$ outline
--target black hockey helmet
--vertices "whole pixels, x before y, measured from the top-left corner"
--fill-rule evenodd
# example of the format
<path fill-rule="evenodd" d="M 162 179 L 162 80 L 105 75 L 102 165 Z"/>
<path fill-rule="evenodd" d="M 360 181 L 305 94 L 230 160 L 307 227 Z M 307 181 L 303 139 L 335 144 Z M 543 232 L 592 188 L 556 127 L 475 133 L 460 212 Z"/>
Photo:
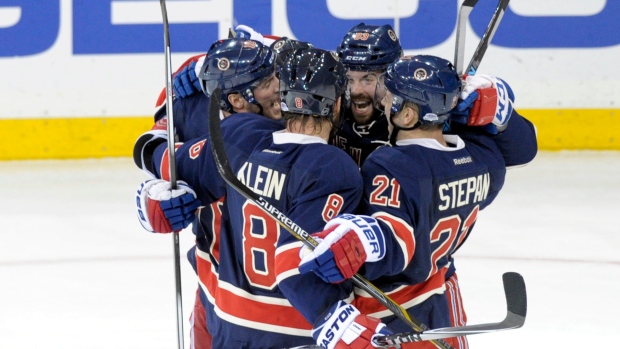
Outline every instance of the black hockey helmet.
<path fill-rule="evenodd" d="M 221 89 L 222 95 L 220 108 L 225 111 L 232 112 L 232 106 L 228 101 L 228 95 L 232 93 L 240 93 L 249 103 L 258 104 L 252 91 L 259 83 L 268 78 L 275 72 L 275 65 L 276 55 L 270 48 L 256 41 L 240 38 L 232 38 L 217 41 L 212 45 L 208 52 L 200 72 L 201 85 L 205 94 L 209 97 L 218 85 Z"/>
<path fill-rule="evenodd" d="M 270 46 L 277 56 L 277 60 L 276 63 L 280 66 L 282 66 L 288 57 L 295 51 L 299 49 L 303 49 L 315 47 L 310 43 L 296 40 L 286 37 L 282 37 L 277 40 L 273 42 Z"/>
<path fill-rule="evenodd" d="M 301 114 L 316 115 L 326 118 L 333 122 L 334 118 L 333 113 L 334 106 L 339 97 L 345 94 L 347 83 L 346 72 L 337 55 L 333 52 L 315 48 L 308 48 L 294 51 L 279 70 L 280 86 L 280 94 L 283 113 L 288 111 Z"/>

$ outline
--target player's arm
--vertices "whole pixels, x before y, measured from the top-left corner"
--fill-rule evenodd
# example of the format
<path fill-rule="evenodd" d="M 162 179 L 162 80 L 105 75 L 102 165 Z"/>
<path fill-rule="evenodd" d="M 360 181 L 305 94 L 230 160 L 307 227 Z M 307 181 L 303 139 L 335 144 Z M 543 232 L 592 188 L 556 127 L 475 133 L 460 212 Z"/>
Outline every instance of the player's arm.
<path fill-rule="evenodd" d="M 178 232 L 182 229 L 187 227 L 194 219 L 196 211 L 200 205 L 200 201 L 196 198 L 196 193 L 184 181 L 177 181 L 177 189 L 171 190 L 171 182 L 159 179 L 149 179 L 141 184 L 138 189 L 136 195 L 136 202 L 139 221 L 145 230 L 156 233 L 163 233 Z"/>
<path fill-rule="evenodd" d="M 188 58 L 177 70 L 173 75 L 173 82 L 172 84 L 174 96 L 178 98 L 184 98 L 197 92 L 202 90 L 198 76 L 199 71 L 205 58 L 206 54 L 200 54 Z M 163 114 L 159 114 L 162 106 L 165 114 L 166 89 L 164 86 L 157 99 L 155 107 L 159 109 L 155 116 L 157 121 L 158 117 L 161 118 Z"/>
<path fill-rule="evenodd" d="M 415 244 L 415 238 L 411 224 L 403 217 L 407 214 L 393 207 L 395 200 L 391 196 L 402 196 L 397 189 L 389 186 L 390 180 L 376 167 L 372 155 L 363 166 L 362 173 L 364 180 L 364 196 L 359 211 L 360 215 L 344 214 L 329 221 L 325 226 L 323 231 L 315 234 L 321 241 L 313 251 L 305 252 L 299 268 L 302 273 L 314 272 L 325 281 L 337 283 L 350 278 L 358 272 L 369 279 L 374 279 L 382 276 L 396 274 L 402 271 L 412 257 Z M 376 179 L 386 179 L 381 181 Z"/>
<path fill-rule="evenodd" d="M 476 127 L 480 127 L 489 134 L 497 134 L 502 132 L 507 126 L 512 115 L 514 99 L 514 94 L 510 86 L 503 80 L 497 77 L 483 74 L 466 77 L 464 86 L 460 96 L 459 102 L 452 113 L 451 122 Z"/>
<path fill-rule="evenodd" d="M 194 219 L 197 208 L 202 205 L 208 205 L 224 195 L 224 186 L 216 179 L 221 178 L 215 168 L 210 150 L 204 151 L 207 144 L 206 138 L 196 139 L 183 144 L 177 144 L 176 155 L 176 167 L 178 178 L 177 189 L 171 190 L 169 171 L 169 152 L 167 140 L 163 140 L 162 135 L 153 135 L 153 130 L 142 136 L 147 140 L 140 146 L 136 147 L 141 150 L 135 152 L 135 162 L 154 178 L 141 184 L 137 192 L 136 199 L 139 220 L 145 229 L 152 232 L 167 233 L 187 227 Z"/>
<path fill-rule="evenodd" d="M 521 116 L 514 108 L 514 94 L 512 89 L 506 81 L 490 75 L 479 74 L 474 76 L 468 76 L 465 80 L 466 84 L 461 95 L 461 100 L 455 109 L 451 118 L 453 132 L 459 135 L 478 130 L 485 134 L 492 136 L 504 158 L 507 167 L 518 166 L 526 164 L 534 158 L 537 151 L 536 130 L 532 123 Z"/>
<path fill-rule="evenodd" d="M 343 212 L 352 212 L 357 206 L 361 197 L 362 185 L 360 174 L 353 162 L 349 158 L 351 175 L 346 175 L 347 172 L 338 171 L 341 166 L 334 169 L 343 174 L 341 178 L 326 177 L 323 169 L 332 166 L 331 159 L 326 162 L 324 167 L 311 172 L 299 171 L 289 173 L 287 197 L 290 204 L 286 215 L 293 221 L 308 232 L 321 230 L 325 223 L 335 216 Z M 314 273 L 300 273 L 298 267 L 301 259 L 300 250 L 304 244 L 291 234 L 283 232 L 278 240 L 278 250 L 276 256 L 276 270 L 279 286 L 283 293 L 310 323 L 314 323 L 321 313 L 339 300 L 348 298 L 352 291 L 352 286 L 349 282 L 336 285 L 322 280 Z M 314 304 L 309 304 L 303 300 L 312 298 Z M 348 177 L 350 181 L 344 181 L 342 177 Z"/>
<path fill-rule="evenodd" d="M 362 314 L 352 305 L 348 303 L 352 297 L 352 284 L 348 281 L 337 284 L 326 283 L 313 273 L 300 274 L 297 267 L 301 259 L 299 251 L 302 243 L 289 234 L 285 234 L 279 241 L 276 257 L 276 267 L 279 288 L 291 303 L 313 326 L 312 335 L 318 345 L 327 348 L 372 348 L 371 341 L 374 335 L 391 333 L 380 320 Z M 349 181 L 328 181 L 335 185 L 331 187 L 320 173 L 315 173 L 300 182 L 306 183 L 306 188 L 300 188 L 300 192 L 289 194 L 293 202 L 289 218 L 299 224 L 321 226 L 331 215 L 354 210 L 360 198 L 361 188 L 361 179 L 355 164 L 351 161 L 350 172 L 335 170 Z M 309 186 L 313 190 L 306 190 Z M 327 167 L 332 166 L 327 162 Z"/>
<path fill-rule="evenodd" d="M 522 166 L 527 164 L 535 158 L 538 149 L 536 132 L 536 128 L 530 121 L 523 117 L 515 111 L 513 111 L 510 124 L 504 131 L 493 138 L 494 142 L 498 147 L 504 159 L 507 168 Z"/>

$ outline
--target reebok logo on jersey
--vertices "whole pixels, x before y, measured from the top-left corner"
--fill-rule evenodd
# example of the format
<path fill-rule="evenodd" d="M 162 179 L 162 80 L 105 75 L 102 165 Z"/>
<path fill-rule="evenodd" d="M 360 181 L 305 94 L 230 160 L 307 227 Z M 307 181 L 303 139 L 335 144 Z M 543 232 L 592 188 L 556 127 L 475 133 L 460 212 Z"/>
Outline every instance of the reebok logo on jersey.
<path fill-rule="evenodd" d="M 456 159 L 453 159 L 455 165 L 460 165 L 468 163 L 472 163 L 473 161 L 471 157 L 469 156 L 460 158 Z"/>

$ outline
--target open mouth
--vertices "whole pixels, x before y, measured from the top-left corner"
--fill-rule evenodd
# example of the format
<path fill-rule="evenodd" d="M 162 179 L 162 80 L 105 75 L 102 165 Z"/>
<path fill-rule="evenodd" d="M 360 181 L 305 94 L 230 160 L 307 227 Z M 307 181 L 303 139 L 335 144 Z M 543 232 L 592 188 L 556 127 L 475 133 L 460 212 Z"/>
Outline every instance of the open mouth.
<path fill-rule="evenodd" d="M 368 112 L 369 109 L 373 107 L 371 101 L 367 100 L 362 100 L 364 101 L 354 101 L 352 102 L 352 106 L 355 112 L 358 113 L 364 113 Z"/>

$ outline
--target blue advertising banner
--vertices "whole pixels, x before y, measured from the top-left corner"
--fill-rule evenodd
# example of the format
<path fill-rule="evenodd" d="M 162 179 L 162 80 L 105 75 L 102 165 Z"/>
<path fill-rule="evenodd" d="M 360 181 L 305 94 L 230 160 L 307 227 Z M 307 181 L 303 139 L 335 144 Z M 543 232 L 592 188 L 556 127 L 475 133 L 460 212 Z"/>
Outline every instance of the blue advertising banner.
<path fill-rule="evenodd" d="M 509 48 L 598 48 L 620 44 L 620 0 L 606 1 L 602 10 L 593 15 L 575 16 L 533 16 L 521 15 L 508 8 L 493 41 L 496 46 Z M 160 53 L 161 48 L 162 23 L 114 23 L 112 16 L 113 3 L 145 3 L 150 1 L 104 0 L 73 0 L 71 13 L 72 33 L 72 55 L 111 54 Z M 18 21 L 9 26 L 0 26 L 0 57 L 25 56 L 40 54 L 51 48 L 58 38 L 61 24 L 60 6 L 62 0 L 0 0 L 0 9 L 16 9 L 19 13 Z M 349 29 L 361 22 L 379 25 L 395 21 L 375 18 L 342 18 L 331 12 L 327 1 L 311 1 L 287 0 L 285 21 L 296 38 L 314 43 L 318 47 L 330 49 L 335 48 Z M 459 1 L 455 0 L 418 1 L 417 10 L 411 16 L 399 18 L 401 44 L 405 50 L 423 49 L 438 45 L 446 41 L 452 36 L 455 29 Z M 171 23 L 171 41 L 175 52 L 203 52 L 208 44 L 219 38 L 218 28 L 221 23 L 214 21 L 188 23 Z M 270 33 L 274 27 L 271 1 L 236 0 L 232 2 L 232 16 L 235 22 L 248 25 L 265 34 Z M 479 37 L 483 34 L 496 4 L 496 0 L 481 0 L 470 15 L 471 28 Z M 181 1 L 168 0 L 172 3 Z"/>

